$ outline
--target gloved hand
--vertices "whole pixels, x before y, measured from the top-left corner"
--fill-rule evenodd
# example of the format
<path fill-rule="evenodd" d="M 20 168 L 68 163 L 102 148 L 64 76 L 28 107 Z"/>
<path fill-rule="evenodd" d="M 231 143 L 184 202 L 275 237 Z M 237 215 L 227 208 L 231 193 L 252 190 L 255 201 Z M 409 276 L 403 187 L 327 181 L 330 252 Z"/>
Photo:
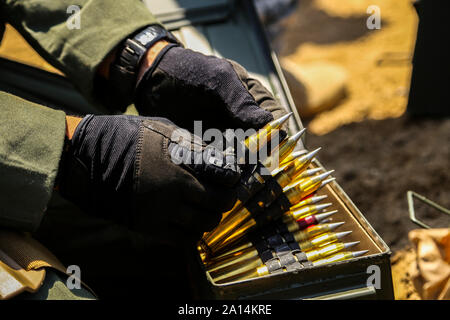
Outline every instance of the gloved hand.
<path fill-rule="evenodd" d="M 246 70 L 236 62 L 211 56 L 173 45 L 168 45 L 149 65 L 138 83 L 135 95 L 135 105 L 141 114 L 169 118 L 179 126 L 192 131 L 194 120 L 202 120 L 202 129 L 215 128 L 221 130 L 238 128 L 246 130 L 250 128 L 259 129 L 274 118 L 278 118 L 286 113 L 268 90 L 258 80 L 250 78 Z"/>
<path fill-rule="evenodd" d="M 204 232 L 212 229 L 220 222 L 221 213 L 230 209 L 236 201 L 236 196 L 233 188 L 239 179 L 240 175 L 235 165 L 235 155 L 226 155 L 213 147 L 207 146 L 197 137 L 179 128 L 167 119 L 135 116 L 101 116 L 87 115 L 78 125 L 61 162 L 59 177 L 59 187 L 61 194 L 92 214 L 117 221 L 128 226 L 133 230 L 141 231 L 168 240 L 188 235 L 198 240 Z"/>

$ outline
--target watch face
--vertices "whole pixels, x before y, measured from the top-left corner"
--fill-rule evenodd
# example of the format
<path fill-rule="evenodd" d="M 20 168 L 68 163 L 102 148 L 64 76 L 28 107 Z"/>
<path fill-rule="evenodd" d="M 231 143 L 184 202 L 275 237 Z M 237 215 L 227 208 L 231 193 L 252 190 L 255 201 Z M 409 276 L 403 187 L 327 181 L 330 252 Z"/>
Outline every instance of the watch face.
<path fill-rule="evenodd" d="M 140 42 L 140 43 L 145 45 L 146 44 L 150 42 L 158 35 L 158 31 L 155 29 L 148 29 L 146 30 L 140 34 L 137 35 L 135 39 Z"/>

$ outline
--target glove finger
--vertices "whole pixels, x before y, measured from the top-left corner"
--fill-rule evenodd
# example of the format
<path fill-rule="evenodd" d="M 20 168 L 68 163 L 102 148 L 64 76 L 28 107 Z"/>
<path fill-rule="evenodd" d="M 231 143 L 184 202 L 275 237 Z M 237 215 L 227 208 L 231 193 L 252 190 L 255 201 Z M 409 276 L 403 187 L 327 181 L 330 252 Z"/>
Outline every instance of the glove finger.
<path fill-rule="evenodd" d="M 225 212 L 232 208 L 237 200 L 237 196 L 236 189 L 222 186 L 222 185 L 203 180 L 198 180 L 194 178 L 188 183 L 186 183 L 183 187 L 184 198 L 186 202 L 208 211 Z"/>

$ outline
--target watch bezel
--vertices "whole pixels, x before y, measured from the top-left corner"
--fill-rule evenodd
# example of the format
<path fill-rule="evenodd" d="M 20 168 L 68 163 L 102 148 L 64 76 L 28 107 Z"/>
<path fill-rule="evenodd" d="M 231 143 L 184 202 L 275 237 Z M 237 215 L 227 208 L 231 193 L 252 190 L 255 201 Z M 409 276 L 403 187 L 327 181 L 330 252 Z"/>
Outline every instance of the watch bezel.
<path fill-rule="evenodd" d="M 138 31 L 120 43 L 114 62 L 110 64 L 109 71 L 108 85 L 111 90 L 110 94 L 113 98 L 107 100 L 109 104 L 117 105 L 121 110 L 132 103 L 137 85 L 137 76 L 141 62 L 149 48 L 158 41 L 163 39 L 169 42 L 173 45 L 184 46 L 171 33 L 159 25 L 150 25 Z"/>

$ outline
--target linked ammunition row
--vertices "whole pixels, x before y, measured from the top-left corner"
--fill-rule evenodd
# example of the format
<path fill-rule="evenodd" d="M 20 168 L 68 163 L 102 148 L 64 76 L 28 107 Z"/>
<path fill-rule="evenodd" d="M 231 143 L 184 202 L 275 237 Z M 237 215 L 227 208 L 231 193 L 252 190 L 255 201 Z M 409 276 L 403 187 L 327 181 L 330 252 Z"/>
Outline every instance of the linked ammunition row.
<path fill-rule="evenodd" d="M 364 254 L 368 251 L 351 252 L 346 250 L 359 244 L 359 241 L 341 242 L 353 231 L 347 230 L 336 232 L 336 228 L 343 228 L 344 222 L 332 222 L 337 210 L 327 211 L 333 203 L 321 203 L 327 196 L 317 195 L 317 191 L 335 179 L 331 177 L 332 171 L 324 172 L 319 168 L 311 168 L 310 165 L 320 148 L 311 152 L 303 151 L 293 151 L 304 130 L 281 141 L 271 154 L 254 165 L 243 175 L 238 191 L 238 200 L 232 209 L 224 214 L 221 223 L 212 231 L 205 234 L 199 244 L 198 249 L 207 270 L 216 284 L 247 279 L 350 259 Z M 287 115 L 268 124 L 256 134 L 246 139 L 244 144 L 250 152 L 255 152 L 262 146 L 270 142 L 274 131 L 279 129 L 291 115 Z"/>

